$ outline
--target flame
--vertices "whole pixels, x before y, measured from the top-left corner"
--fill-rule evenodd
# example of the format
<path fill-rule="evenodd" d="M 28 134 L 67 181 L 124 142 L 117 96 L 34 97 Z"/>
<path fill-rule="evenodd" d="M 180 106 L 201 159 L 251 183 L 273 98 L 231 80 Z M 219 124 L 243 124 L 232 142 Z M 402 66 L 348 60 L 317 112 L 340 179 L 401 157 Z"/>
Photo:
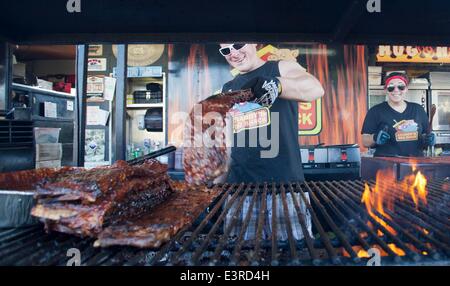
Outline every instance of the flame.
<path fill-rule="evenodd" d="M 371 189 L 367 183 L 365 183 L 365 188 L 362 197 L 362 202 L 364 202 L 368 213 L 374 220 L 385 228 L 389 232 L 394 235 L 397 235 L 397 232 L 390 226 L 380 217 L 375 214 L 373 210 L 375 210 L 384 217 L 390 220 L 392 220 L 391 216 L 386 213 L 384 207 L 385 202 L 393 200 L 389 197 L 386 197 L 388 185 L 386 184 L 377 184 Z M 388 172 L 384 171 L 385 172 L 377 172 L 377 176 L 376 181 L 379 182 L 383 177 L 385 178 L 392 179 L 389 170 Z M 378 231 L 378 235 L 382 236 L 381 231 Z M 390 202 L 387 206 L 391 207 Z M 371 225 L 368 226 L 371 227 Z"/>
<path fill-rule="evenodd" d="M 363 249 L 362 249 L 357 252 L 357 256 L 360 258 L 368 258 L 370 257 L 367 251 Z"/>
<path fill-rule="evenodd" d="M 426 229 L 424 228 L 422 229 L 424 233 L 424 234 L 428 235 L 429 233 L 430 232 Z"/>
<path fill-rule="evenodd" d="M 394 243 L 390 243 L 389 245 L 388 243 L 388 247 L 396 254 L 400 256 L 405 256 L 405 252 L 400 248 L 397 247 Z"/>
<path fill-rule="evenodd" d="M 392 220 L 392 218 L 386 211 L 386 209 L 393 213 L 394 209 L 395 200 L 399 199 L 403 201 L 406 196 L 410 196 L 417 210 L 421 202 L 426 205 L 427 203 L 427 179 L 419 170 L 415 175 L 416 169 L 416 165 L 412 164 L 413 174 L 406 177 L 400 182 L 398 183 L 391 170 L 379 170 L 376 175 L 376 184 L 371 188 L 366 182 L 361 201 L 364 203 L 368 213 L 376 222 L 384 227 L 387 231 L 393 235 L 397 235 L 396 231 L 387 223 L 388 220 Z M 378 229 L 378 236 L 383 236 L 382 232 Z M 374 225 L 368 224 L 372 230 Z M 374 214 L 376 210 L 379 215 Z"/>
<path fill-rule="evenodd" d="M 370 257 L 368 253 L 365 249 L 360 246 L 352 246 L 353 251 L 357 254 L 357 257 L 362 258 L 370 258 Z M 350 257 L 350 255 L 343 247 L 342 249 L 342 253 L 344 257 Z"/>
<path fill-rule="evenodd" d="M 412 174 L 404 178 L 402 182 L 402 190 L 410 195 L 410 196 L 414 203 L 417 209 L 419 206 L 419 202 L 422 201 L 426 206 L 427 202 L 427 195 L 428 193 L 426 189 L 427 181 L 426 177 L 419 171 L 418 171 L 416 175 Z"/>
<path fill-rule="evenodd" d="M 426 177 L 419 171 L 417 171 L 417 161 L 412 158 L 408 161 L 412 169 L 412 174 L 404 178 L 403 183 L 403 190 L 409 193 L 417 209 L 419 205 L 419 201 L 422 201 L 426 206 L 427 200 L 426 198 L 428 193 L 426 189 L 427 181 Z M 416 175 L 413 174 L 416 173 Z"/>

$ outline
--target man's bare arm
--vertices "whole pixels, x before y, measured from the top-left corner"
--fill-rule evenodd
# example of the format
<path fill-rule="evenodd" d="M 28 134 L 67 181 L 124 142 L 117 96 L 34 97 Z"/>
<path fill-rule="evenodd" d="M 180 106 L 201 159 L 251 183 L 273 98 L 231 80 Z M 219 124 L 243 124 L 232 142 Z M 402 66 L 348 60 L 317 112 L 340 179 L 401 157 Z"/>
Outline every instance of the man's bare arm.
<path fill-rule="evenodd" d="M 280 61 L 279 64 L 280 73 L 281 77 L 277 78 L 281 81 L 282 91 L 279 97 L 284 99 L 305 102 L 310 102 L 316 100 L 324 95 L 324 90 L 321 84 L 314 76 L 310 74 L 301 66 L 297 62 L 289 61 Z"/>

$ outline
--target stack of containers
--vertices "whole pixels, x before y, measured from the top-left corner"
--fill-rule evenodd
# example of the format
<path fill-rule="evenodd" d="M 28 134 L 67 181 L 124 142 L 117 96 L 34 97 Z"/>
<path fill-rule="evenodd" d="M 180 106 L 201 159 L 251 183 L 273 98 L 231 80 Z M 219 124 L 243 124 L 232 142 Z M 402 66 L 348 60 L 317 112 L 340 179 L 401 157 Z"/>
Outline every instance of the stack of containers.
<path fill-rule="evenodd" d="M 62 144 L 58 143 L 59 139 L 60 128 L 49 128 L 35 127 L 34 131 L 36 151 L 35 158 L 35 168 L 57 168 L 61 167 L 62 151 Z"/>

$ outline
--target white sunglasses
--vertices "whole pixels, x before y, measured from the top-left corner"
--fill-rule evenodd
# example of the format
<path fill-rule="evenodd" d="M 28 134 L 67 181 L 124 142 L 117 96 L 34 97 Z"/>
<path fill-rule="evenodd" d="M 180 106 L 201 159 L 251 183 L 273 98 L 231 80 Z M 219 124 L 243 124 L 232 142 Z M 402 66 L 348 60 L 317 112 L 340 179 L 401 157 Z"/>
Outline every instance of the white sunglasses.
<path fill-rule="evenodd" d="M 246 46 L 248 44 L 234 43 L 230 45 L 225 47 L 220 48 L 219 51 L 223 56 L 226 56 L 230 54 L 232 50 L 232 49 L 237 50 L 239 50 Z"/>

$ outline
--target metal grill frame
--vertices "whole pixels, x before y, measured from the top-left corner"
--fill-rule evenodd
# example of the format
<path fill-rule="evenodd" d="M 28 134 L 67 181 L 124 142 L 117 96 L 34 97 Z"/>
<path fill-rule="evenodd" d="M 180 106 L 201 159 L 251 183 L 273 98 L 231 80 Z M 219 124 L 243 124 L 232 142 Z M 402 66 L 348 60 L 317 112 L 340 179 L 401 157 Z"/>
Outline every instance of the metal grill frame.
<path fill-rule="evenodd" d="M 442 190 L 443 184 L 450 184 L 448 181 L 429 182 L 427 187 L 429 205 L 416 208 L 411 199 L 396 204 L 395 212 L 385 211 L 393 218 L 393 222 L 374 211 L 379 216 L 397 231 L 398 235 L 392 235 L 381 225 L 368 215 L 361 201 L 361 197 L 365 181 L 326 181 L 282 184 L 238 185 L 218 185 L 213 187 L 223 191 L 208 208 L 203 212 L 192 226 L 186 226 L 170 241 L 161 248 L 152 250 L 118 246 L 106 248 L 93 248 L 93 238 L 86 239 L 59 233 L 46 234 L 41 226 L 29 228 L 4 230 L 0 232 L 0 265 L 67 265 L 67 249 L 78 248 L 81 253 L 81 265 L 215 265 L 219 266 L 248 265 L 257 266 L 276 265 L 367 265 L 368 258 L 359 258 L 354 247 L 369 250 L 374 244 L 387 255 L 381 258 L 381 265 L 450 265 L 450 193 Z M 250 221 L 251 211 L 255 206 L 257 200 L 261 200 L 256 229 L 256 237 L 261 238 L 267 208 L 266 204 L 268 195 L 272 195 L 272 215 L 270 223 L 272 230 L 270 239 L 243 240 L 244 234 Z M 249 208 L 241 222 L 242 227 L 237 237 L 232 239 L 228 236 L 239 220 L 236 214 L 226 227 L 223 223 L 228 211 L 232 210 L 237 213 L 243 209 L 243 202 L 246 197 L 251 197 Z M 285 221 L 286 241 L 277 240 L 277 200 L 281 200 Z M 309 237 L 305 214 L 300 211 L 301 203 L 305 205 L 315 229 L 315 237 Z M 293 234 L 292 220 L 298 220 L 305 239 L 296 240 Z M 296 217 L 289 217 L 287 196 L 292 196 Z M 390 242 L 405 251 L 405 256 L 397 256 L 389 246 Z M 423 228 L 428 229 L 429 235 L 419 230 Z M 373 224 L 374 230 L 367 225 L 368 220 Z M 378 230 L 384 233 L 381 237 L 377 235 Z"/>

